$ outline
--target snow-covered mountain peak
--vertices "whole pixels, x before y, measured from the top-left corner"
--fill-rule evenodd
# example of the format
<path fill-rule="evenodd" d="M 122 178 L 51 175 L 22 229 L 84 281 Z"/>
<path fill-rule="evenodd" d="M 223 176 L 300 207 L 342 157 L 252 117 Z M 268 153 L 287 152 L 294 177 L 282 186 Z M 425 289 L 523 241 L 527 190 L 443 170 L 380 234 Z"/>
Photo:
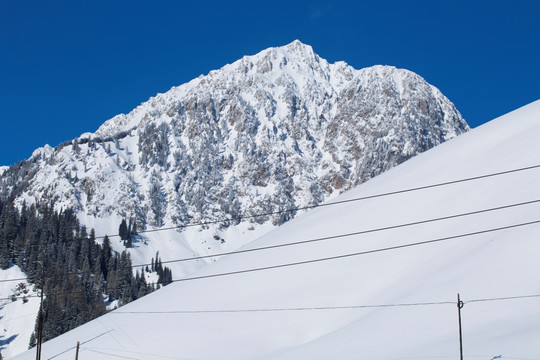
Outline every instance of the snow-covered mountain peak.
<path fill-rule="evenodd" d="M 295 40 L 290 44 L 261 51 L 151 98 L 127 114 L 120 114 L 104 123 L 94 134 L 86 134 L 51 151 L 47 149 L 32 160 L 37 176 L 13 185 L 4 181 L 4 193 L 16 189 L 27 204 L 39 200 L 45 190 L 62 206 L 72 205 L 84 219 L 136 217 L 141 228 L 148 226 L 176 225 L 205 218 L 220 218 L 248 211 L 265 212 L 274 208 L 288 208 L 317 203 L 368 179 L 414 155 L 468 130 L 468 126 L 451 102 L 419 76 L 409 71 L 381 65 L 357 70 L 343 62 L 331 64 L 317 55 L 310 46 Z M 286 220 L 277 218 L 272 220 L 276 225 Z M 229 201 L 235 200 L 233 212 Z M 89 220 L 88 226 L 93 227 L 95 221 Z"/>
<path fill-rule="evenodd" d="M 224 100 L 235 94 L 234 88 L 242 92 L 241 97 L 248 102 L 255 96 L 259 100 L 267 96 L 286 98 L 297 96 L 311 100 L 310 107 L 323 105 L 329 98 L 336 99 L 343 92 L 350 92 L 350 86 L 362 87 L 369 91 L 382 86 L 385 90 L 384 96 L 392 96 L 398 98 L 409 95 L 426 98 L 432 93 L 437 95 L 439 102 L 449 103 L 445 97 L 418 75 L 405 69 L 398 69 L 392 66 L 377 65 L 359 70 L 342 61 L 331 64 L 316 54 L 310 46 L 296 40 L 284 46 L 269 48 L 254 55 L 246 56 L 217 70 L 214 70 L 187 83 L 173 88 L 162 94 L 158 94 L 136 108 L 128 114 L 120 114 L 107 121 L 96 131 L 95 136 L 102 137 L 113 137 L 121 132 L 125 132 L 145 124 L 157 113 L 176 113 L 171 107 L 188 97 L 204 98 L 209 96 L 213 98 L 217 96 Z"/>
<path fill-rule="evenodd" d="M 304 57 L 309 58 L 309 57 L 318 58 L 318 55 L 315 54 L 312 47 L 309 45 L 303 43 L 299 40 L 297 39 L 284 46 L 276 48 L 286 52 L 293 54 L 295 53 L 299 54 Z"/>
<path fill-rule="evenodd" d="M 40 200 L 45 189 L 63 206 L 70 204 L 86 219 L 135 216 L 141 227 L 180 224 L 198 219 L 231 216 L 229 200 L 236 199 L 235 214 L 241 209 L 264 212 L 267 207 L 276 208 L 302 206 L 319 202 L 370 178 L 414 155 L 469 129 L 452 103 L 435 88 L 410 71 L 382 65 L 357 70 L 343 62 L 331 64 L 317 55 L 310 46 L 295 40 L 290 44 L 261 51 L 151 98 L 127 114 L 120 114 L 104 123 L 94 134 L 86 134 L 55 149 L 44 149 L 39 157 L 32 157 L 37 178 L 26 178 L 17 186 L 4 181 L 4 193 L 16 188 L 27 203 Z M 272 220 L 280 224 L 286 218 Z M 192 208 L 193 202 L 201 203 Z"/>
<path fill-rule="evenodd" d="M 47 144 L 35 150 L 34 151 L 31 156 L 31 158 L 33 158 L 45 156 L 50 156 L 54 151 L 54 149 L 49 145 Z"/>
<path fill-rule="evenodd" d="M 272 47 L 264 50 L 255 55 L 249 56 L 245 56 L 234 64 L 252 64 L 256 65 L 254 71 L 262 74 L 270 72 L 275 69 L 282 70 L 287 67 L 287 65 L 294 67 L 300 66 L 305 69 L 315 67 L 315 65 L 321 61 L 327 66 L 329 64 L 325 60 L 320 58 L 313 50 L 311 46 L 302 43 L 298 40 L 296 40 L 291 43 L 280 47 Z"/>
<path fill-rule="evenodd" d="M 216 254 L 236 249 L 294 217 L 296 208 L 319 204 L 399 164 L 416 155 L 468 130 L 468 126 L 452 103 L 436 89 L 419 76 L 409 71 L 389 66 L 378 66 L 357 70 L 343 62 L 329 63 L 317 55 L 310 46 L 295 41 L 285 46 L 267 49 L 229 64 L 151 98 L 126 114 L 120 114 L 107 121 L 94 133 L 86 133 L 55 148 L 45 147 L 36 151 L 31 158 L 0 172 L 0 200 L 13 199 L 16 206 L 51 203 L 56 211 L 72 208 L 80 222 L 99 236 L 118 234 L 121 220 L 131 219 L 139 231 L 169 227 L 179 229 L 144 234 L 129 251 L 135 264 L 149 263 L 158 249 L 163 260 Z M 216 259 L 208 259 L 190 263 L 172 263 L 171 268 L 176 277 L 190 273 Z M 125 250 L 123 242 L 112 241 L 115 251 Z M 212 224 L 196 227 L 201 222 Z"/>

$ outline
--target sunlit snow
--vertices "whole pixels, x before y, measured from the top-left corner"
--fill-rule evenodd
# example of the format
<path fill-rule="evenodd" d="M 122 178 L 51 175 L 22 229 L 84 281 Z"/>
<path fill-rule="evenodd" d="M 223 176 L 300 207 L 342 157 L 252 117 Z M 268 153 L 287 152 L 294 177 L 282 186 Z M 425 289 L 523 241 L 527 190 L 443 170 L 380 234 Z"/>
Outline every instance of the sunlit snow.
<path fill-rule="evenodd" d="M 495 301 L 469 302 L 475 300 L 540 294 L 539 241 L 540 224 L 532 224 L 511 229 L 456 238 L 436 243 L 301 265 L 175 283 L 43 344 L 43 359 L 74 359 L 77 341 L 81 343 L 79 359 L 257 359 L 261 360 L 312 359 L 456 359 L 459 355 L 456 296 L 459 292 L 466 305 L 462 308 L 464 358 L 490 359 L 501 354 L 503 359 L 540 359 L 540 297 L 520 298 Z M 540 199 L 540 168 L 491 177 L 313 209 L 249 244 L 249 248 L 263 247 L 396 225 Z M 338 197 L 334 201 L 351 199 L 478 176 L 540 164 L 540 100 L 426 152 Z M 540 203 L 533 204 L 355 236 L 339 237 L 324 241 L 226 256 L 190 276 L 203 276 L 319 259 L 481 231 L 540 220 Z M 301 310 L 297 308 L 427 303 L 443 304 L 408 306 Z M 30 350 L 15 359 L 33 359 L 36 351 Z"/>

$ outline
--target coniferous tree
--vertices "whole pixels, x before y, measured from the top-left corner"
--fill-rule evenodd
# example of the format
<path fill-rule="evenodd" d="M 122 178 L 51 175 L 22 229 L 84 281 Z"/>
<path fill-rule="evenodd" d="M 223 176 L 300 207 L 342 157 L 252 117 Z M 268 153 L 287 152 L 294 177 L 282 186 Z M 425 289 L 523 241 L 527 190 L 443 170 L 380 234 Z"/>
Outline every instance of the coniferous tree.
<path fill-rule="evenodd" d="M 100 259 L 100 266 L 104 281 L 107 281 L 109 270 L 109 266 L 110 260 L 112 256 L 112 249 L 109 237 L 105 236 L 103 241 L 101 254 Z"/>
<path fill-rule="evenodd" d="M 128 229 L 127 224 L 125 219 L 122 219 L 122 221 L 119 227 L 119 235 L 121 240 L 123 241 L 127 240 L 128 236 Z"/>
<path fill-rule="evenodd" d="M 29 207 L 23 204 L 19 212 L 10 201 L 0 200 L 0 265 L 9 266 L 13 261 L 27 274 L 29 282 L 36 284 L 36 288 L 45 293 L 44 310 L 44 340 L 50 339 L 105 313 L 104 295 L 109 295 L 109 300 L 119 300 L 120 306 L 153 291 L 153 287 L 146 284 L 146 274 L 143 268 L 134 277 L 129 253 L 125 251 L 120 254 L 113 252 L 110 239 L 105 237 L 101 246 L 97 244 L 94 230 L 87 231 L 86 227 L 80 225 L 74 212 L 70 209 L 65 209 L 59 212 L 54 211 L 54 204 L 34 204 Z M 172 278 L 169 268 L 163 267 L 157 252 L 153 267 L 159 269 L 161 281 L 165 284 Z M 128 239 L 136 234 L 135 222 L 130 220 L 129 227 L 124 219 L 121 233 Z M 36 344 L 36 332 L 30 340 L 30 347 Z M 46 277 L 42 285 L 42 267 Z"/>
<path fill-rule="evenodd" d="M 72 149 L 75 153 L 79 153 L 80 149 L 77 139 L 75 139 L 74 141 L 73 139 L 72 145 Z"/>
<path fill-rule="evenodd" d="M 36 331 L 32 332 L 29 343 L 29 347 L 28 347 L 29 349 L 35 346 L 36 346 L 37 342 L 36 337 L 36 333 L 34 332 Z"/>
<path fill-rule="evenodd" d="M 12 203 L 8 203 L 4 204 L 0 218 L 0 224 L 1 238 L 2 240 L 0 246 L 0 268 L 5 269 L 9 267 L 12 259 L 11 251 L 12 251 L 16 238 L 17 234 L 17 217 L 16 210 Z"/>
<path fill-rule="evenodd" d="M 118 272 L 116 287 L 119 294 L 119 299 L 122 305 L 128 303 L 133 300 L 132 287 L 133 277 L 130 254 L 126 251 L 123 251 L 120 256 L 120 261 L 119 265 Z"/>
<path fill-rule="evenodd" d="M 138 235 L 137 230 L 136 221 L 133 221 L 132 217 L 130 220 L 129 227 L 129 233 L 134 236 L 136 236 Z"/>

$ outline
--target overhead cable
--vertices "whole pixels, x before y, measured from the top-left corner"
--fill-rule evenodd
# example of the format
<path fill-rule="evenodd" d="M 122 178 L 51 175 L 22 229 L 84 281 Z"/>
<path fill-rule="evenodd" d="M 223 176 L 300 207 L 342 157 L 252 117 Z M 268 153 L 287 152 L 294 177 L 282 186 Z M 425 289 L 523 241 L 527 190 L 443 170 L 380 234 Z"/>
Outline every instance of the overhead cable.
<path fill-rule="evenodd" d="M 440 221 L 479 214 L 494 211 L 533 204 L 540 202 L 540 199 L 501 206 L 445 216 L 423 220 L 376 228 L 358 231 L 349 233 L 323 237 L 299 241 L 253 248 L 243 249 L 228 252 L 218 253 L 210 255 L 205 255 L 188 258 L 176 259 L 161 261 L 162 264 L 181 262 L 205 259 L 259 251 L 298 245 L 311 243 L 365 234 L 390 230 L 417 225 Z M 136 267 L 152 265 L 150 263 L 133 265 L 134 269 Z"/>
<path fill-rule="evenodd" d="M 178 279 L 174 279 L 170 282 L 178 282 L 198 280 L 249 273 L 288 267 L 303 265 L 314 263 L 323 262 L 347 258 L 376 253 L 413 247 L 443 242 L 460 238 L 501 231 L 521 227 L 528 226 L 540 223 L 540 220 L 526 222 L 494 228 L 487 229 L 466 233 L 422 241 L 391 246 L 358 252 L 344 254 L 295 262 L 267 266 L 263 267 L 246 269 L 234 271 L 189 277 Z M 52 296 L 66 293 L 53 293 L 48 296 Z M 15 298 L 32 297 L 38 297 L 36 296 L 21 296 Z M 147 285 L 160 284 L 158 283 L 151 283 Z M 8 300 L 12 298 L 0 299 L 1 300 Z"/>
<path fill-rule="evenodd" d="M 490 208 L 455 214 L 439 217 L 399 224 L 353 232 L 349 233 L 323 237 L 287 243 L 247 249 L 243 249 L 209 255 L 205 255 L 187 258 L 184 258 L 161 261 L 162 264 L 191 261 L 225 256 L 259 251 L 311 243 L 325 241 L 334 239 L 390 230 L 411 226 L 457 218 L 495 211 L 538 203 L 540 202 L 540 199 L 511 204 L 504 205 Z M 14 281 L 24 281 L 28 279 L 24 278 L 16 278 L 14 279 L 1 279 L 0 283 Z M 142 267 L 151 265 L 151 263 L 133 264 L 132 268 Z M 79 271 L 66 273 L 66 275 L 80 275 Z"/>
<path fill-rule="evenodd" d="M 412 307 L 421 306 L 444 305 L 455 305 L 456 301 L 440 301 L 436 302 L 426 302 L 404 303 L 391 303 L 383 304 L 361 305 L 329 306 L 305 307 L 273 308 L 230 309 L 200 310 L 180 310 L 132 311 L 127 311 L 117 310 L 110 313 L 112 314 L 180 314 L 219 313 L 239 313 L 262 312 L 280 312 L 303 311 L 339 310 L 348 309 L 384 308 L 395 307 Z M 486 302 L 505 300 L 513 300 L 529 298 L 536 298 L 540 297 L 540 294 L 535 294 L 531 295 L 524 295 L 499 298 L 488 298 L 474 299 L 466 301 L 463 303 Z"/>
<path fill-rule="evenodd" d="M 321 207 L 325 207 L 354 202 L 383 197 L 422 190 L 482 179 L 509 174 L 524 171 L 540 168 L 540 164 L 530 166 L 476 176 L 421 186 L 386 192 L 347 199 L 343 200 L 331 201 L 330 202 L 285 209 L 250 215 L 242 215 L 237 217 L 225 218 L 214 220 L 201 221 L 189 224 L 166 227 L 155 229 L 151 229 L 139 231 L 138 234 L 150 233 L 164 231 L 173 230 L 191 227 L 238 221 L 255 218 L 281 214 L 311 209 Z M 107 235 L 96 237 L 96 239 L 105 238 Z M 117 237 L 120 235 L 111 235 L 107 237 Z"/>
<path fill-rule="evenodd" d="M 488 229 L 467 233 L 423 241 L 392 246 L 370 250 L 333 256 L 302 261 L 269 266 L 235 271 L 190 277 L 172 280 L 172 282 L 178 282 L 196 280 L 240 274 L 274 269 L 301 265 L 334 260 L 381 252 L 412 247 L 429 244 L 438 243 L 455 239 L 465 237 L 488 233 L 536 224 L 540 223 L 540 220 L 536 220 L 523 223 L 516 224 L 495 228 Z"/>

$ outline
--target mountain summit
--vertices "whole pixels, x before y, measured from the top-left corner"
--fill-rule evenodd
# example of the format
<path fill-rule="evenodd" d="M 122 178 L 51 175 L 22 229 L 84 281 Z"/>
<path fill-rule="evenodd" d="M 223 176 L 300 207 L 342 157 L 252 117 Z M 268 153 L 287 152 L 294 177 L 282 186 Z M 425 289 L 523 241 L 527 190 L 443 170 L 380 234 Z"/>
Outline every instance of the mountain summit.
<path fill-rule="evenodd" d="M 1 178 L 0 190 L 3 197 L 14 197 L 18 203 L 53 202 L 56 210 L 72 206 L 83 224 L 96 229 L 96 235 L 117 233 L 122 218 L 134 219 L 139 230 L 167 226 L 182 226 L 228 218 L 233 221 L 214 226 L 205 226 L 196 237 L 184 236 L 181 240 L 190 254 L 205 254 L 237 247 L 259 234 L 256 230 L 281 224 L 294 216 L 294 212 L 280 211 L 319 203 L 375 176 L 413 156 L 468 130 L 468 126 L 454 106 L 440 91 L 412 72 L 388 66 L 377 66 L 356 70 L 343 62 L 329 63 L 317 55 L 310 47 L 297 40 L 285 46 L 267 49 L 253 56 L 248 56 L 150 99 L 127 114 L 121 114 L 107 121 L 94 133 L 89 133 L 53 148 L 46 146 L 35 151 L 31 158 L 4 171 Z M 238 236 L 230 229 L 237 226 L 253 235 Z M 252 217 L 243 222 L 238 217 L 272 213 L 271 215 Z"/>

